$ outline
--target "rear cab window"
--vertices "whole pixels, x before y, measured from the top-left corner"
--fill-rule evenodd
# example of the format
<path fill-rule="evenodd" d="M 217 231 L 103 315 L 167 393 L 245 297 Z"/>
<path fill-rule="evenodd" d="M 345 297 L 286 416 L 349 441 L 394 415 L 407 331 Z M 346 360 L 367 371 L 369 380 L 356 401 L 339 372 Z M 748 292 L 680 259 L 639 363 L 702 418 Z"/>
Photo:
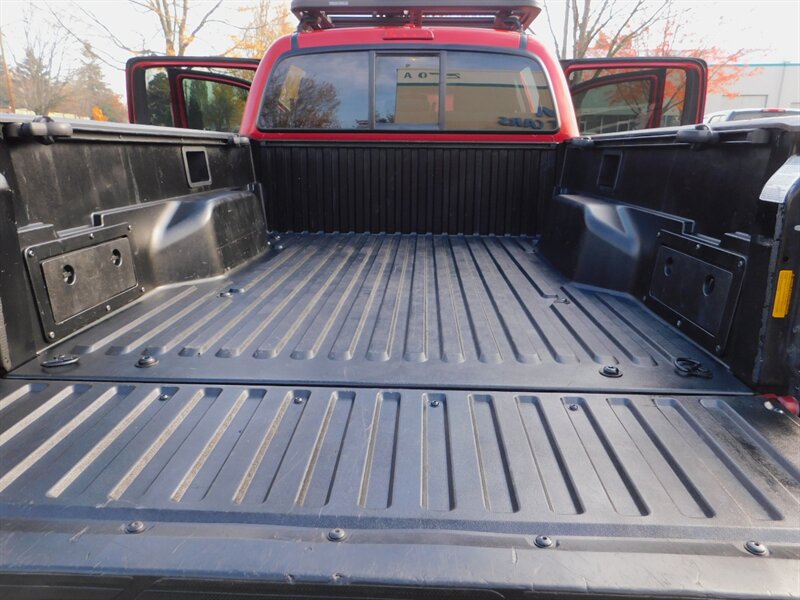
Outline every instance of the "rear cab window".
<path fill-rule="evenodd" d="M 266 85 L 257 125 L 262 131 L 279 130 L 448 131 L 452 132 L 555 133 L 560 129 L 552 91 L 542 65 L 533 56 L 489 51 L 397 50 L 368 49 L 353 51 L 328 51 L 285 55 L 273 68 Z"/>

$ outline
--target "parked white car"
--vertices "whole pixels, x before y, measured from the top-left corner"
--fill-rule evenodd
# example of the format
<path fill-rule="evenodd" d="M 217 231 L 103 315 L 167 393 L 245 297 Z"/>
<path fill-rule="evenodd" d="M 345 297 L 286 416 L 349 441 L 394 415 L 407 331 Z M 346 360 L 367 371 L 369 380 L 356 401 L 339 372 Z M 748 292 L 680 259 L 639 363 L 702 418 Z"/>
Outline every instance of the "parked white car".
<path fill-rule="evenodd" d="M 796 109 L 768 108 L 747 108 L 743 109 L 735 109 L 715 112 L 707 114 L 704 118 L 703 123 L 715 123 L 729 121 L 739 121 L 775 117 L 800 115 L 800 110 Z"/>

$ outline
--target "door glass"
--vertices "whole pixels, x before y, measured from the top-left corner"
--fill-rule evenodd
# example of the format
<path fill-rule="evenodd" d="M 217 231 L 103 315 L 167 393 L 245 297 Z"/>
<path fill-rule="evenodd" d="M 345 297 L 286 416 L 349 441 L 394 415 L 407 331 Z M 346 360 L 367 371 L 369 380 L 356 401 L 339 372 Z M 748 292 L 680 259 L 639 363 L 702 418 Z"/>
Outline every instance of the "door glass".
<path fill-rule="evenodd" d="M 386 56 L 380 55 L 376 57 L 375 78 L 375 126 L 388 125 L 413 126 L 417 125 L 428 126 L 437 124 L 439 113 L 439 56 Z"/>
<path fill-rule="evenodd" d="M 190 78 L 183 78 L 182 83 L 188 127 L 194 129 L 234 132 L 238 131 L 248 94 L 248 90 L 231 84 L 214 81 Z"/>
<path fill-rule="evenodd" d="M 275 67 L 266 86 L 259 125 L 263 129 L 356 129 L 369 127 L 369 58 L 367 52 L 338 52 L 322 54 L 288 57 Z"/>
<path fill-rule="evenodd" d="M 172 113 L 169 80 L 166 69 L 162 68 L 152 68 L 146 70 L 145 79 L 147 104 L 150 118 L 149 124 L 160 126 L 174 126 L 174 121 Z"/>
<path fill-rule="evenodd" d="M 612 70 L 589 70 L 577 71 L 570 74 L 570 88 L 581 133 L 590 134 L 606 133 L 649 128 L 655 108 L 653 100 L 658 79 L 656 73 L 646 73 L 632 69 L 614 69 Z"/>
<path fill-rule="evenodd" d="M 447 67 L 445 130 L 485 130 L 554 132 L 558 129 L 553 98 L 544 73 L 540 65 L 529 58 L 476 52 L 447 52 Z"/>
<path fill-rule="evenodd" d="M 664 97 L 662 103 L 661 127 L 667 127 L 680 126 L 683 122 L 686 102 L 687 82 L 687 74 L 685 70 L 681 69 L 667 69 L 666 74 L 664 92 Z"/>

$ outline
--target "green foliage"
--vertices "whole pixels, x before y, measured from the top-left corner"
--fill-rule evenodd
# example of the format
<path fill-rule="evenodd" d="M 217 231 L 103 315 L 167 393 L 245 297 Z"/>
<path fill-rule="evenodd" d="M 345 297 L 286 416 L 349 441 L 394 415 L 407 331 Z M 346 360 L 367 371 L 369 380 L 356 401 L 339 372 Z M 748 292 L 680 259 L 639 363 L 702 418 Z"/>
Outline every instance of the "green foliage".
<path fill-rule="evenodd" d="M 83 63 L 72 73 L 66 89 L 66 98 L 58 106 L 58 112 L 75 114 L 82 118 L 92 118 L 101 113 L 110 120 L 120 122 L 127 120 L 127 112 L 119 97 L 109 87 L 105 81 L 100 65 L 94 55 L 86 50 Z"/>

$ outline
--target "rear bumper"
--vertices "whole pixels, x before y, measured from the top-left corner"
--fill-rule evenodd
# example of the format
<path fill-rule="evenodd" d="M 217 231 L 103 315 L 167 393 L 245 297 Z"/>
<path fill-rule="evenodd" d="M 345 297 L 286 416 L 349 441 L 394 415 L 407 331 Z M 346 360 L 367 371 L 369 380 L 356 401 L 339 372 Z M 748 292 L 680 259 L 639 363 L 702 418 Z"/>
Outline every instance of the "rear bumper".
<path fill-rule="evenodd" d="M 444 591 L 459 591 L 452 597 L 497 597 L 489 591 L 499 591 L 509 598 L 565 594 L 583 597 L 664 597 L 797 598 L 800 588 L 800 551 L 797 543 L 767 542 L 769 556 L 759 557 L 749 554 L 739 542 L 724 542 L 553 536 L 554 545 L 546 550 L 535 546 L 532 535 L 505 535 L 441 531 L 423 533 L 411 530 L 348 530 L 344 542 L 329 542 L 326 530 L 258 525 L 145 522 L 145 532 L 126 535 L 120 522 L 4 520 L 1 542 L 4 561 L 0 575 L 0 592 L 9 598 L 187 598 L 186 592 L 253 599 L 271 593 L 283 598 L 321 594 L 349 598 L 448 597 Z"/>

